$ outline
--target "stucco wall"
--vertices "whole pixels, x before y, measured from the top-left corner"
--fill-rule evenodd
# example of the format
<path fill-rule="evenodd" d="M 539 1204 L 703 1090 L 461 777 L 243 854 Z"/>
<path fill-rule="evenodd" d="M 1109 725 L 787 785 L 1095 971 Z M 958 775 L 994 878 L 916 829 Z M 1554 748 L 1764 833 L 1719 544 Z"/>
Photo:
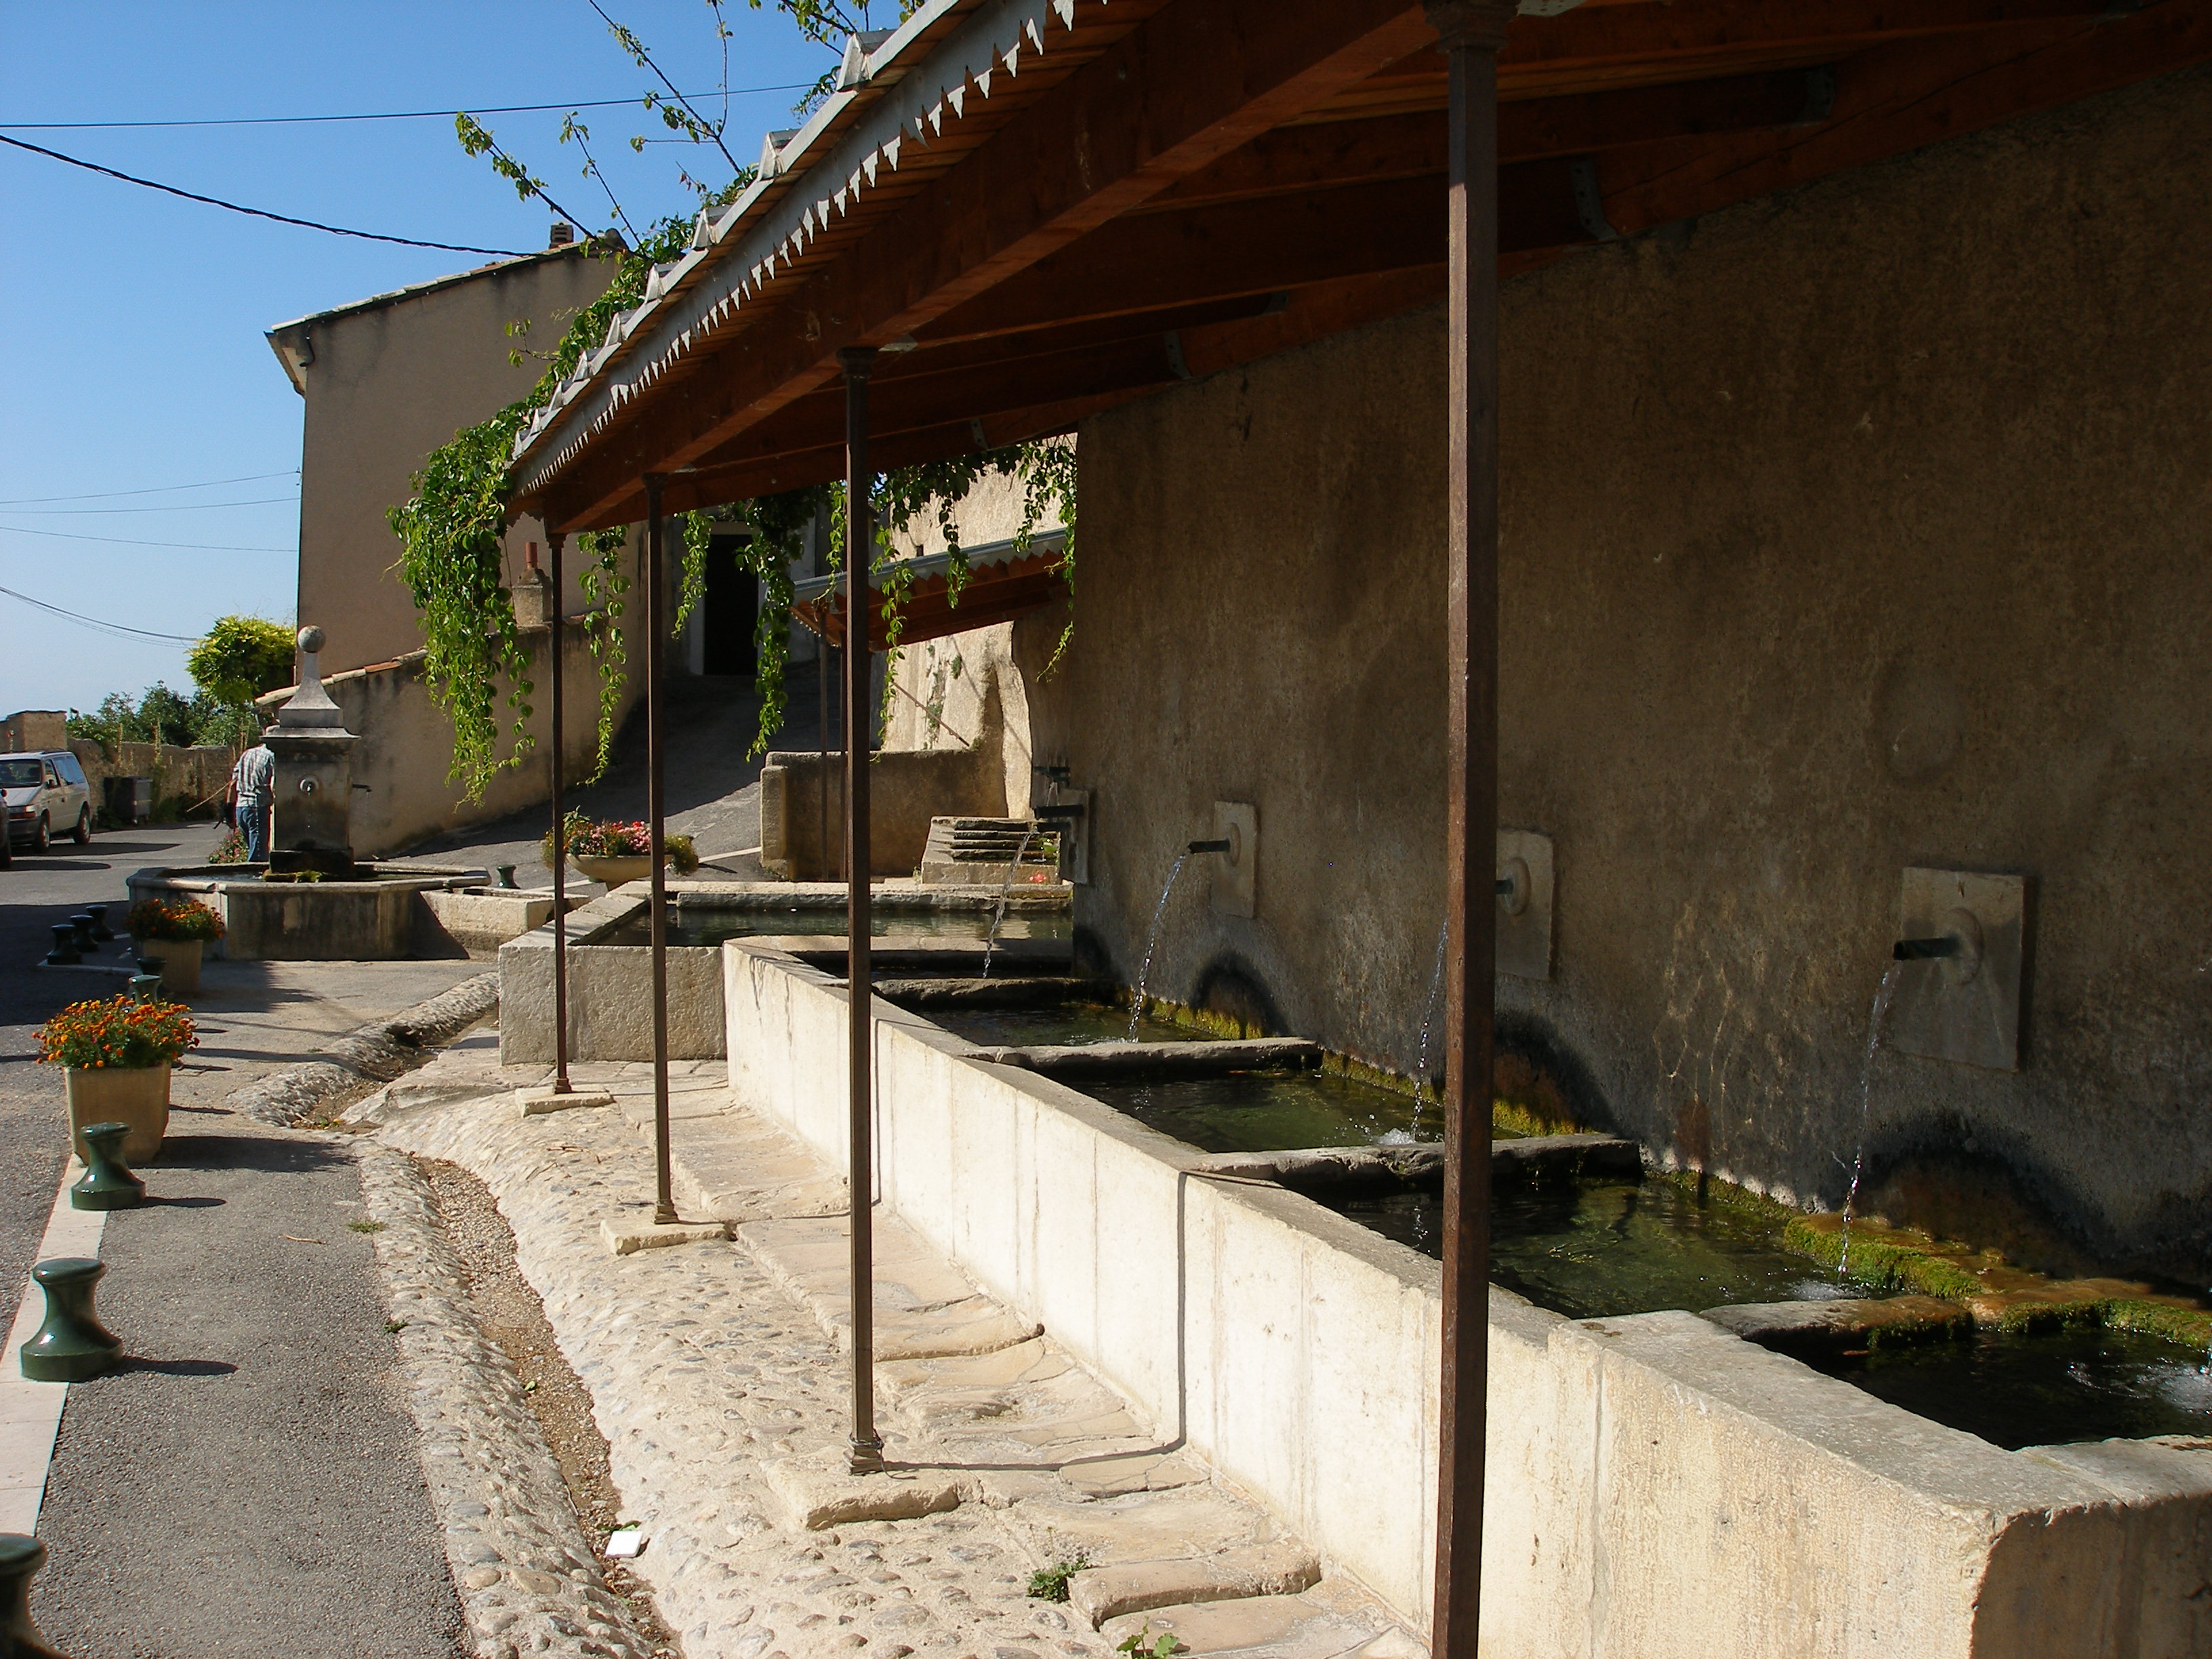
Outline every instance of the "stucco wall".
<path fill-rule="evenodd" d="M 469 281 L 277 331 L 289 343 L 304 331 L 313 356 L 306 368 L 298 616 L 330 629 L 323 667 L 329 672 L 392 659 L 422 645 L 411 596 L 392 568 L 401 551 L 386 523 L 386 509 L 409 498 L 409 480 L 432 449 L 528 392 L 544 368 L 528 351 L 550 349 L 579 310 L 597 297 L 615 273 L 615 261 L 588 257 L 580 249 L 491 269 Z M 520 577 L 527 542 L 545 543 L 542 525 L 526 518 L 507 536 L 510 580 Z M 532 325 L 526 335 L 510 337 L 507 325 L 526 319 Z M 573 575 L 568 580 L 570 608 L 585 603 Z M 526 353 L 520 366 L 510 364 L 507 353 L 520 347 Z"/>
<path fill-rule="evenodd" d="M 550 681 L 546 665 L 550 629 L 526 629 L 521 635 L 530 657 L 532 750 L 520 766 L 501 770 L 488 782 L 481 799 L 471 802 L 447 774 L 454 748 L 451 717 L 434 702 L 419 648 L 392 663 L 326 676 L 323 684 L 342 712 L 347 727 L 362 738 L 351 752 L 353 782 L 367 787 L 355 794 L 350 834 L 357 859 L 397 854 L 428 836 L 497 818 L 550 798 Z M 588 776 L 596 756 L 599 677 L 582 629 L 572 620 L 564 629 L 566 774 L 572 787 Z M 641 605 L 632 605 L 622 622 L 631 672 L 626 677 L 614 716 L 616 731 L 641 694 Z M 513 753 L 506 680 L 496 683 L 495 707 L 502 733 L 499 753 Z M 264 711 L 289 695 L 289 690 L 264 699 Z"/>
<path fill-rule="evenodd" d="M 2212 599 L 2212 358 L 2203 348 L 2212 284 L 2198 204 L 2212 181 L 2212 74 L 2196 70 L 1571 260 L 1509 285 L 1504 299 L 1501 822 L 1556 837 L 1554 978 L 1500 981 L 1501 1024 L 1513 1041 L 1551 1045 L 1591 1115 L 1659 1149 L 1796 1199 L 1840 1200 L 1857 1135 L 1868 1010 L 1889 951 L 1902 869 L 1916 863 L 2027 873 L 2034 892 L 2021 1069 L 1996 1073 L 1884 1052 L 1873 1066 L 1869 1148 L 1875 1180 L 1930 1156 L 2026 1188 L 2094 1245 L 2197 1275 L 2212 1270 L 2212 1115 L 2202 1109 L 2212 1050 L 2204 820 L 2212 806 L 2212 667 L 2200 639 Z M 1442 916 L 1444 343 L 1433 310 L 1381 325 L 1115 411 L 1083 428 L 1082 574 L 1075 643 L 1063 675 L 1030 684 L 1036 753 L 1095 792 L 1091 885 L 1077 892 L 1078 927 L 1127 979 L 1175 851 L 1230 799 L 1258 808 L 1257 915 L 1214 915 L 1198 868 L 1168 908 L 1152 981 L 1170 997 L 1203 997 L 1233 969 L 1285 1027 L 1410 1067 Z M 1025 666 L 1042 664 L 1057 626 L 1030 618 L 1015 635 Z"/>

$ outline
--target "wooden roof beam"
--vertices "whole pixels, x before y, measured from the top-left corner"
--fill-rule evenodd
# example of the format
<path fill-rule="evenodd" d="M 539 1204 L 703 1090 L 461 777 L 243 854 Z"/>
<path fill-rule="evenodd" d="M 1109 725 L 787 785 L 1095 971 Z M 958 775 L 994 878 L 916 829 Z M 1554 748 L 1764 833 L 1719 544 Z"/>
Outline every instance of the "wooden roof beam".
<path fill-rule="evenodd" d="M 1224 155 L 1434 39 L 1423 9 L 1402 0 L 1175 0 L 1010 121 L 991 142 L 929 186 L 823 271 L 798 283 L 786 302 L 603 434 L 535 499 L 517 503 L 570 529 L 605 522 L 645 471 L 672 472 L 830 378 L 840 346 L 889 343 L 1018 272 Z"/>
<path fill-rule="evenodd" d="M 1525 100 L 1500 109 L 1499 151 L 1504 162 L 1578 155 L 1613 147 L 1686 137 L 1782 128 L 1822 118 L 1833 98 L 1833 70 L 1824 67 Z M 1346 183 L 1444 173 L 1446 125 L 1439 110 L 1277 129 L 1148 202 L 1139 213 L 1174 210 L 1195 205 L 1297 192 Z"/>

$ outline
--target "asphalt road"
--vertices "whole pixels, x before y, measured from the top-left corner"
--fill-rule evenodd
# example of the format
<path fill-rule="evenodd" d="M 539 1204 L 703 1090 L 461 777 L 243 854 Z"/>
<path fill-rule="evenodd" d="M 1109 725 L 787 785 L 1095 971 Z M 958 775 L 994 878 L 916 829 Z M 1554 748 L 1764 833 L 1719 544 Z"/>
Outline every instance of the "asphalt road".
<path fill-rule="evenodd" d="M 486 965 L 457 962 L 209 964 L 192 1006 L 204 1043 L 173 1078 L 171 1133 L 161 1159 L 143 1172 L 158 1203 L 109 1218 L 100 1310 L 131 1358 L 119 1373 L 71 1389 L 39 1526 L 52 1556 L 33 1586 L 33 1613 L 59 1650 L 86 1659 L 251 1655 L 454 1656 L 461 1618 L 426 1493 L 373 1273 L 370 1240 L 345 1225 L 362 1213 L 358 1177 L 343 1153 L 233 1117 L 219 1103 L 252 1075 L 304 1057 L 330 1036 L 432 995 Z M 219 832 L 200 824 L 116 832 L 0 870 L 0 1285 L 22 1286 L 62 1171 L 66 1120 L 62 1076 L 34 1061 L 36 1025 L 64 1003 L 109 993 L 112 981 L 33 968 L 51 940 L 47 927 L 88 902 L 109 901 L 120 918 L 128 873 L 148 864 L 198 861 Z"/>

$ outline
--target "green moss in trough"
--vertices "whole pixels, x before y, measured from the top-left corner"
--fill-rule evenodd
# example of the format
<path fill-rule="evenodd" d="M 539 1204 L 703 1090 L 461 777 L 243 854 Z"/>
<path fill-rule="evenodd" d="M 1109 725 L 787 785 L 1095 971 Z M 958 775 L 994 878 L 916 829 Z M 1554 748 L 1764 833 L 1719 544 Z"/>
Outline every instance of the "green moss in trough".
<path fill-rule="evenodd" d="M 1978 1279 L 1951 1261 L 1878 1237 L 1863 1228 L 1854 1230 L 1848 1246 L 1851 1276 L 1873 1288 L 1912 1291 L 1957 1301 L 1978 1293 L 1984 1288 Z M 1805 1216 L 1793 1216 L 1784 1231 L 1784 1246 L 1834 1269 L 1842 1269 L 1845 1248 L 1840 1228 Z"/>
<path fill-rule="evenodd" d="M 2111 1328 L 2157 1336 L 2201 1352 L 2212 1348 L 2212 1312 L 2180 1307 L 2164 1303 L 2130 1298 L 2114 1298 L 2102 1304 L 2103 1322 Z"/>

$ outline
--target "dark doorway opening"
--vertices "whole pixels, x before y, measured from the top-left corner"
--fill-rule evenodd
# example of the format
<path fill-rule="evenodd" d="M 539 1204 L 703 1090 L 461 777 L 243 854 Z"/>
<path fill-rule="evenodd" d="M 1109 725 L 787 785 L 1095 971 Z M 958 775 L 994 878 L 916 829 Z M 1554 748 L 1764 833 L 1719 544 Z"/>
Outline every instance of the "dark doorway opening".
<path fill-rule="evenodd" d="M 756 632 L 759 602 L 757 577 L 737 565 L 735 555 L 750 541 L 745 533 L 718 533 L 711 536 L 706 565 L 702 619 L 703 653 L 701 670 L 707 675 L 754 675 L 757 671 Z"/>

